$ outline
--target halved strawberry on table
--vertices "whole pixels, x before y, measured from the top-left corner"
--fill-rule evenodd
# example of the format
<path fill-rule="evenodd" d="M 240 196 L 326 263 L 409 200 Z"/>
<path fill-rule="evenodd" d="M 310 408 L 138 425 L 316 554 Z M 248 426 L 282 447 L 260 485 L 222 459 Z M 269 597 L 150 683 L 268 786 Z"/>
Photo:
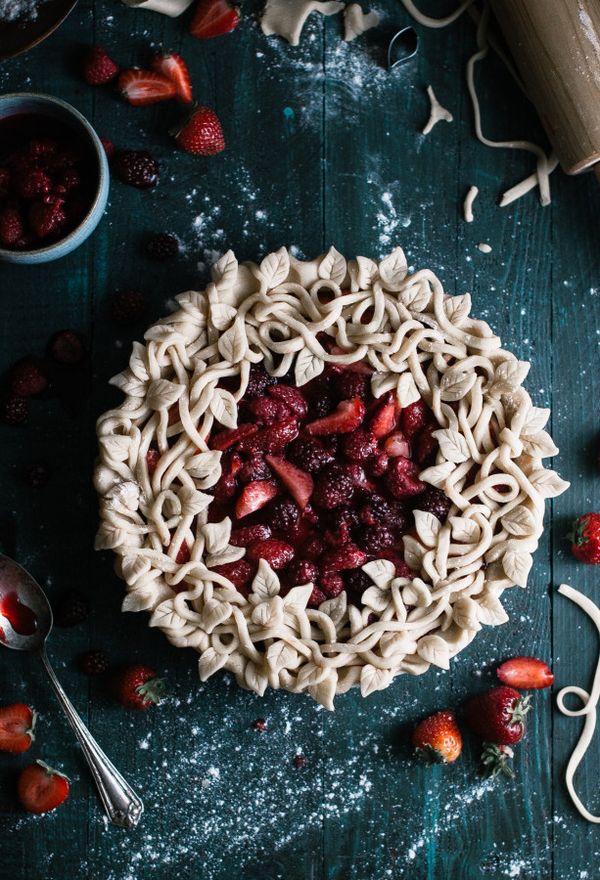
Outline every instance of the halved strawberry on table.
<path fill-rule="evenodd" d="M 24 704 L 14 704 L 0 708 L 0 751 L 16 754 L 23 753 L 29 749 L 35 737 L 34 733 L 37 717 L 36 711 Z"/>
<path fill-rule="evenodd" d="M 154 57 L 151 64 L 152 70 L 160 74 L 173 82 L 176 88 L 177 97 L 185 103 L 192 103 L 193 98 L 190 74 L 186 64 L 182 56 L 176 53 L 162 53 Z"/>
<path fill-rule="evenodd" d="M 541 689 L 551 686 L 554 681 L 554 676 L 549 667 L 545 662 L 537 658 L 525 656 L 508 659 L 497 668 L 497 676 L 503 683 L 514 688 L 529 689 Z"/>
<path fill-rule="evenodd" d="M 239 8 L 230 4 L 227 0 L 200 0 L 194 13 L 190 26 L 190 34 L 199 39 L 207 39 L 229 33 L 236 28 L 240 20 Z"/>
<path fill-rule="evenodd" d="M 42 761 L 38 760 L 21 771 L 18 781 L 18 798 L 24 809 L 31 813 L 42 814 L 52 811 L 62 804 L 68 798 L 70 790 L 69 780 L 65 775 L 54 769 Z"/>
<path fill-rule="evenodd" d="M 134 68 L 123 72 L 119 77 L 118 84 L 119 90 L 122 95 L 131 105 L 142 106 L 154 104 L 174 98 L 177 94 L 177 86 L 175 82 L 162 74 L 157 72 Z"/>

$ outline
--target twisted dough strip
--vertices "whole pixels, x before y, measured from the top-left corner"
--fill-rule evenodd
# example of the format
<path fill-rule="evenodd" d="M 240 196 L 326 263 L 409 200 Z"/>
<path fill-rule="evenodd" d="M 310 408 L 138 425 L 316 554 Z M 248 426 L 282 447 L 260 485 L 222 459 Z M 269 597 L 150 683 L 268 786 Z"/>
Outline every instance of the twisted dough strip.
<path fill-rule="evenodd" d="M 544 457 L 558 452 L 543 429 L 550 413 L 535 407 L 521 385 L 529 367 L 505 351 L 486 323 L 470 318 L 470 296 L 447 297 L 437 276 L 425 269 L 408 276 L 401 248 L 378 263 L 361 257 L 349 264 L 334 248 L 311 262 L 299 262 L 282 249 L 258 264 L 239 264 L 230 251 L 213 268 L 213 280 L 202 293 L 190 291 L 178 296 L 179 309 L 146 332 L 146 345 L 135 344 L 128 369 L 111 381 L 126 394 L 123 403 L 98 419 L 99 457 L 94 479 L 101 501 L 97 547 L 117 553 L 117 570 L 127 584 L 124 610 L 151 610 L 150 626 L 159 626 L 174 645 L 194 647 L 200 654 L 200 676 L 205 680 L 219 668 L 232 671 L 241 686 L 263 693 L 267 686 L 308 693 L 331 709 L 334 696 L 360 684 L 363 695 L 387 686 L 397 673 L 422 674 L 433 664 L 447 669 L 450 658 L 464 648 L 483 625 L 496 625 L 508 619 L 499 600 L 505 588 L 517 584 L 525 587 L 533 551 L 542 532 L 544 499 L 561 493 L 568 485 L 541 464 Z M 420 478 L 444 491 L 453 504 L 444 526 L 432 514 L 415 511 L 416 536 L 405 536 L 405 557 L 416 577 L 396 579 L 393 564 L 380 559 L 363 567 L 373 582 L 357 607 L 348 604 L 345 592 L 315 609 L 306 609 L 313 586 L 300 584 L 281 597 L 278 577 L 263 560 L 247 599 L 213 567 L 241 557 L 245 550 L 229 545 L 231 522 L 207 523 L 208 490 L 220 477 L 220 455 L 206 443 L 214 425 L 235 426 L 238 402 L 246 391 L 251 363 L 262 362 L 271 374 L 282 376 L 293 366 L 298 386 L 310 381 L 329 363 L 367 362 L 373 370 L 372 389 L 376 397 L 394 390 L 402 407 L 423 398 L 439 423 L 437 460 Z M 146 458 L 151 445 L 161 453 L 152 475 Z M 337 346 L 327 352 L 316 334 L 333 335 Z M 218 387 L 224 377 L 237 377 L 234 393 Z M 191 559 L 182 565 L 175 560 L 184 541 Z"/>

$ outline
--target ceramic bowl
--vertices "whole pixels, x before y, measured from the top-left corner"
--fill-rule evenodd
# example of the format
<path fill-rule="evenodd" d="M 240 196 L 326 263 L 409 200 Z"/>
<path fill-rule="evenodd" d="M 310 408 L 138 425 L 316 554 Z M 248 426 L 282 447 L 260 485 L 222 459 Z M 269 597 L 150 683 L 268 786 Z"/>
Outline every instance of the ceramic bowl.
<path fill-rule="evenodd" d="M 53 261 L 69 254 L 87 239 L 95 229 L 102 217 L 106 207 L 109 192 L 110 178 L 107 158 L 100 139 L 86 118 L 75 108 L 61 99 L 47 95 L 32 93 L 0 94 L 0 121 L 12 116 L 21 114 L 45 116 L 64 126 L 67 132 L 71 131 L 89 151 L 92 166 L 91 171 L 95 176 L 95 190 L 87 212 L 79 224 L 61 239 L 46 246 L 28 250 L 13 250 L 0 247 L 0 260 L 20 264 L 38 264 Z"/>

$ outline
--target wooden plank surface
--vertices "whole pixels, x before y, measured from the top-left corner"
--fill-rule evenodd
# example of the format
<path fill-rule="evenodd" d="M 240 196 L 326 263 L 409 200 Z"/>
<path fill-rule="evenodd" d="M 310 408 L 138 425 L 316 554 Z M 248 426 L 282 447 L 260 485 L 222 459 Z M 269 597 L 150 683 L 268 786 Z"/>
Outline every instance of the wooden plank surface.
<path fill-rule="evenodd" d="M 382 0 L 383 27 L 348 46 L 340 42 L 340 20 L 311 18 L 298 49 L 262 36 L 250 12 L 234 35 L 204 44 L 191 40 L 182 21 L 126 9 L 116 2 L 82 1 L 68 22 L 37 51 L 0 66 L 0 90 L 40 89 L 69 99 L 120 147 L 148 148 L 162 163 L 162 180 L 156 192 L 141 193 L 114 182 L 107 216 L 93 238 L 68 259 L 42 267 L 0 267 L 2 371 L 26 353 L 42 353 L 50 333 L 67 325 L 85 333 L 91 354 L 67 406 L 54 399 L 32 402 L 30 424 L 23 429 L 2 428 L 0 541 L 54 593 L 74 585 L 89 595 L 94 611 L 87 626 L 54 632 L 50 651 L 65 686 L 114 761 L 143 794 L 148 811 L 140 827 L 129 835 L 105 826 L 85 768 L 34 660 L 4 653 L 0 667 L 1 700 L 29 700 L 43 713 L 34 754 L 62 767 L 73 779 L 73 796 L 56 814 L 36 820 L 19 813 L 13 797 L 16 771 L 28 758 L 0 759 L 3 876 L 38 879 L 149 880 L 177 876 L 191 880 L 384 880 L 388 878 L 566 880 L 596 878 L 600 831 L 578 819 L 562 788 L 562 774 L 579 722 L 558 716 L 549 693 L 537 694 L 527 741 L 516 753 L 516 782 L 485 783 L 476 773 L 476 743 L 467 738 L 464 757 L 456 767 L 427 769 L 414 764 L 406 745 L 410 724 L 422 714 L 460 701 L 492 680 L 497 660 L 523 651 L 554 658 L 558 684 L 590 684 L 598 647 L 591 625 L 553 589 L 566 579 L 600 601 L 596 573 L 573 562 L 562 539 L 572 516 L 600 503 L 595 464 L 599 300 L 598 194 L 591 181 L 553 176 L 554 203 L 542 210 L 533 193 L 509 209 L 496 208 L 498 193 L 530 172 L 528 157 L 484 148 L 475 142 L 461 70 L 474 42 L 468 20 L 442 32 L 422 31 L 419 57 L 391 75 L 380 66 L 387 38 L 410 19 L 396 0 Z M 200 285 L 211 256 L 232 246 L 242 259 L 259 257 L 284 243 L 308 257 L 334 242 L 345 254 L 381 255 L 401 243 L 414 266 L 431 266 L 452 292 L 473 292 L 474 313 L 490 321 L 507 347 L 533 364 L 527 384 L 536 404 L 553 406 L 553 434 L 562 451 L 556 466 L 574 487 L 553 505 L 527 591 L 512 590 L 506 597 L 511 623 L 482 633 L 447 672 L 400 680 L 365 702 L 354 692 L 340 699 L 334 716 L 298 697 L 269 693 L 262 701 L 221 676 L 199 685 L 194 654 L 172 649 L 141 615 L 120 615 L 121 588 L 108 554 L 94 554 L 95 498 L 90 484 L 96 416 L 119 397 L 106 380 L 124 365 L 131 344 L 184 288 Z M 224 124 L 228 147 L 223 155 L 203 161 L 174 152 L 166 131 L 176 118 L 175 107 L 130 109 L 107 90 L 88 90 L 73 73 L 82 43 L 104 44 L 122 65 L 143 64 L 157 44 L 180 50 L 189 61 L 198 99 L 215 107 Z M 82 679 L 73 660 L 86 646 L 103 646 L 114 661 L 149 660 L 168 675 L 172 696 L 159 710 L 133 717 L 113 703 L 102 684 Z M 541 137 L 531 110 L 493 59 L 482 78 L 487 127 L 492 135 Z M 115 289 L 140 285 L 148 299 L 147 315 L 135 326 L 120 328 L 110 318 L 109 299 Z M 181 236 L 186 252 L 175 264 L 151 264 L 140 251 L 145 233 L 166 228 Z M 419 134 L 429 112 L 425 88 L 430 82 L 456 121 L 439 124 L 427 139 Z M 598 741 L 591 748 L 579 785 L 586 801 L 597 809 Z M 50 484 L 36 492 L 23 484 L 22 466 L 40 459 L 52 464 Z M 462 198 L 473 182 L 481 188 L 473 225 L 461 221 Z M 257 716 L 266 717 L 270 731 L 259 735 L 250 725 Z M 304 771 L 291 765 L 297 750 L 309 759 Z M 494 248 L 487 256 L 476 248 L 483 240 Z"/>

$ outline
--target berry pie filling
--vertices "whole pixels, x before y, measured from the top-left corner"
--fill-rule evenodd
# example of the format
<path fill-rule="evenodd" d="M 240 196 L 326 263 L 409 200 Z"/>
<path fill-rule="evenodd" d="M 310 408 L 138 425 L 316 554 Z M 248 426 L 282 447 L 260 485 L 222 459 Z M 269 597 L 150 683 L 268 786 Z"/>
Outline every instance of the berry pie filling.
<path fill-rule="evenodd" d="M 444 521 L 452 504 L 441 491 L 420 481 L 419 473 L 434 461 L 438 444 L 431 434 L 438 427 L 430 410 L 421 399 L 402 409 L 391 392 L 377 399 L 371 391 L 371 368 L 360 363 L 349 366 L 329 365 L 321 375 L 300 389 L 287 379 L 274 379 L 260 365 L 252 367 L 246 394 L 238 404 L 238 426 L 227 430 L 217 425 L 209 438 L 209 448 L 221 452 L 221 476 L 211 491 L 214 497 L 208 512 L 209 521 L 218 522 L 229 516 L 232 522 L 230 545 L 246 548 L 244 558 L 214 568 L 246 596 L 261 558 L 279 575 L 282 595 L 296 585 L 312 583 L 314 588 L 308 604 L 311 608 L 346 591 L 350 602 L 359 605 L 361 595 L 372 583 L 361 567 L 374 559 L 387 559 L 394 564 L 396 576 L 412 578 L 415 574 L 404 561 L 402 537 L 414 530 L 413 508 L 428 511 Z"/>

